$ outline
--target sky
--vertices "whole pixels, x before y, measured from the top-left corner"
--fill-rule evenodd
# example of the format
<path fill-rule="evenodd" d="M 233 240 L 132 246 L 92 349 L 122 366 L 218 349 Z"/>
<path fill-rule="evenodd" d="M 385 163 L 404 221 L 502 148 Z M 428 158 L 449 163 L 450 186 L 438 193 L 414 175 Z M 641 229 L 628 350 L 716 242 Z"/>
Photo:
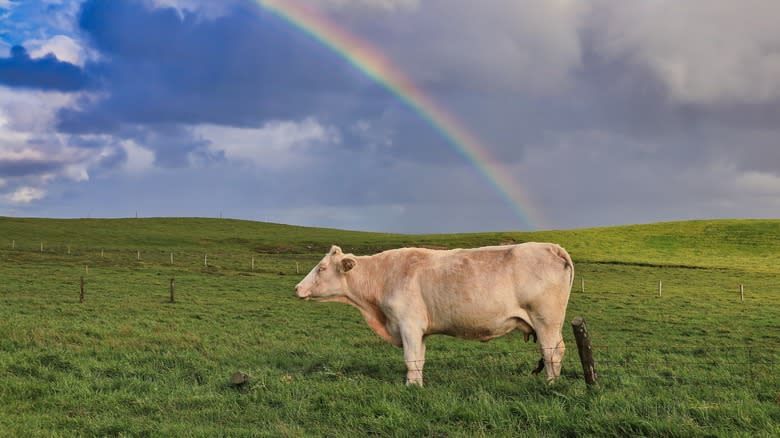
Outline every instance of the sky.
<path fill-rule="evenodd" d="M 780 3 L 775 0 L 480 0 L 273 0 L 224 0 L 0 0 L 0 216 L 37 217 L 225 217 L 344 229 L 415 233 L 561 229 L 691 219 L 780 217 L 780 25 Z M 349 62 L 349 52 L 334 49 L 274 12 L 269 6 L 303 8 L 365 45 L 420 93 L 411 100 Z M 464 149 L 425 110 L 443 113 L 471 140 Z M 414 107 L 424 97 L 428 106 Z"/>

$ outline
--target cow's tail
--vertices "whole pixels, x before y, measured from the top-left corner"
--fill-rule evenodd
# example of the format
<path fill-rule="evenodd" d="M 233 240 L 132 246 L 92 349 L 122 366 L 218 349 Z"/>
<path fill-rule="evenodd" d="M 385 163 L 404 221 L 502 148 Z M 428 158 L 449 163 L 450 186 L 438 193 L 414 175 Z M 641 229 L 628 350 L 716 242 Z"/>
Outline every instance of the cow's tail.
<path fill-rule="evenodd" d="M 569 289 L 573 288 L 574 278 L 574 265 L 572 260 L 568 252 L 561 246 L 557 246 L 557 255 L 564 260 L 564 270 L 568 269 L 570 277 L 569 282 L 570 284 Z"/>

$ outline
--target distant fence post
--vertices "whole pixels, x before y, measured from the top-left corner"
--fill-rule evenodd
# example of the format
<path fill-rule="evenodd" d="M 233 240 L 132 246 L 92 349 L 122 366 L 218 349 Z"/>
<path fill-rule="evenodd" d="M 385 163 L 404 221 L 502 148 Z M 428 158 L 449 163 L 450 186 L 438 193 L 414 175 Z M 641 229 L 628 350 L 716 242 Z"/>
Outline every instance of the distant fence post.
<path fill-rule="evenodd" d="M 296 274 L 299 274 L 299 264 L 296 260 Z"/>
<path fill-rule="evenodd" d="M 571 322 L 581 363 L 583 368 L 584 377 L 587 384 L 592 385 L 597 383 L 597 376 L 593 356 L 593 351 L 591 341 L 586 326 L 584 318 L 580 316 L 576 316 Z"/>
<path fill-rule="evenodd" d="M 584 293 L 585 291 L 585 281 L 584 277 L 585 276 L 581 277 L 581 292 Z"/>
<path fill-rule="evenodd" d="M 170 280 L 170 303 L 174 303 L 175 301 L 175 280 L 176 279 L 172 278 Z"/>
<path fill-rule="evenodd" d="M 43 253 L 44 251 L 44 246 L 42 241 L 40 244 L 40 252 Z"/>
<path fill-rule="evenodd" d="M 741 302 L 744 302 L 744 285 L 742 284 L 740 284 L 740 290 Z"/>
<path fill-rule="evenodd" d="M 82 303 L 84 302 L 84 292 L 85 294 L 84 287 L 84 278 L 82 275 L 80 278 L 80 287 L 79 302 Z"/>
<path fill-rule="evenodd" d="M 101 248 L 101 258 L 104 258 L 104 249 Z"/>
<path fill-rule="evenodd" d="M 208 267 L 207 254 L 204 253 L 204 266 L 207 267 Z"/>
<path fill-rule="evenodd" d="M 172 266 L 174 263 L 174 253 L 173 250 L 170 254 L 170 262 Z"/>
<path fill-rule="evenodd" d="M 659 284 L 658 295 L 660 297 L 662 296 L 663 286 L 662 280 L 659 280 Z"/>
<path fill-rule="evenodd" d="M 255 259 L 253 255 L 251 258 L 251 271 L 254 271 L 255 261 Z"/>
<path fill-rule="evenodd" d="M 137 252 L 137 260 L 139 261 L 141 260 L 140 251 L 139 249 Z"/>

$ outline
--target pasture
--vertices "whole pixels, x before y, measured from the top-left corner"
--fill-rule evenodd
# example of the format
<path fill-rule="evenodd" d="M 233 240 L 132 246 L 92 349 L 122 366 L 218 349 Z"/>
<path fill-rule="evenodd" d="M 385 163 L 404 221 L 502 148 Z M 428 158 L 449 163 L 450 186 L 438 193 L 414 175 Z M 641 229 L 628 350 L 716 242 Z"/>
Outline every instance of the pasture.
<path fill-rule="evenodd" d="M 780 220 L 699 221 L 532 233 L 510 232 L 446 235 L 398 235 L 341 231 L 222 219 L 184 219 L 60 220 L 0 218 L 0 436 L 309 436 L 780 436 Z M 574 258 L 576 277 L 566 319 L 584 315 L 593 341 L 599 386 L 586 388 L 570 326 L 563 328 L 567 349 L 562 378 L 548 386 L 543 377 L 529 375 L 539 357 L 538 347 L 515 333 L 485 344 L 442 337 L 428 338 L 425 388 L 405 387 L 402 352 L 371 332 L 356 309 L 344 305 L 303 302 L 294 297 L 293 287 L 335 242 L 347 251 L 365 255 L 397 246 L 468 247 L 526 241 L 553 241 L 566 247 Z M 249 384 L 239 389 L 230 384 L 230 374 L 238 369 L 252 375 Z M 170 278 L 176 281 L 176 303 L 168 303 Z M 85 279 L 85 301 L 79 304 L 79 281 Z M 739 285 L 744 284 L 744 301 L 740 298 Z"/>

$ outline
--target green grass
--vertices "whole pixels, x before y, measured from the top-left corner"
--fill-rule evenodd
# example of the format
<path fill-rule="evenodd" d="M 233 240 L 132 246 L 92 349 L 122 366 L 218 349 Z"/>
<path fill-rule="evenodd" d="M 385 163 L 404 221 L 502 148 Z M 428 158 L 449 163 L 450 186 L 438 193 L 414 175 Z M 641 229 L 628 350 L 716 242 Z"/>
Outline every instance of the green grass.
<path fill-rule="evenodd" d="M 399 235 L 353 232 L 217 219 L 56 220 L 0 218 L 0 436 L 560 436 L 780 436 L 780 220 L 699 221 L 535 233 L 489 233 L 446 235 Z M 570 328 L 563 330 L 568 349 L 562 378 L 552 385 L 529 373 L 539 356 L 536 346 L 513 334 L 485 344 L 435 336 L 428 340 L 425 388 L 406 388 L 402 352 L 371 333 L 356 310 L 344 305 L 303 302 L 295 299 L 292 288 L 334 242 L 359 255 L 399 246 L 466 247 L 533 240 L 559 242 L 571 251 L 578 272 L 566 319 L 584 315 L 593 340 L 600 385 L 590 389 L 584 384 Z M 237 389 L 228 384 L 231 372 L 243 369 L 253 377 L 247 388 Z M 175 276 L 177 303 L 167 303 L 169 280 Z M 86 279 L 86 301 L 78 303 L 80 276 Z M 745 284 L 745 302 L 740 302 L 739 283 Z M 663 296 L 658 298 L 658 280 L 664 280 Z M 583 275 L 587 291 L 579 292 Z"/>

